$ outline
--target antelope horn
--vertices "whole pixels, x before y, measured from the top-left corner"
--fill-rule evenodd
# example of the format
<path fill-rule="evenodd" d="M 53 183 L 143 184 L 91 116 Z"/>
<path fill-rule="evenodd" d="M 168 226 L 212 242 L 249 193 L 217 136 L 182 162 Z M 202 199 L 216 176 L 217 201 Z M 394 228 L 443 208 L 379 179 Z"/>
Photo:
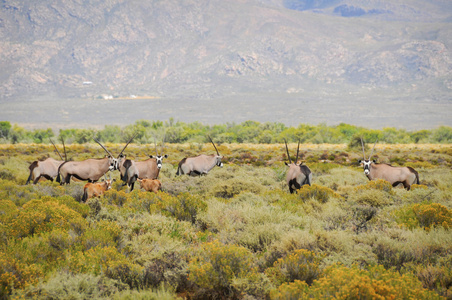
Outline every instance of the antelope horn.
<path fill-rule="evenodd" d="M 295 164 L 299 163 L 298 162 L 299 150 L 300 143 L 300 140 L 299 139 L 297 150 L 296 159 Z"/>
<path fill-rule="evenodd" d="M 292 163 L 289 152 L 287 144 L 286 139 L 284 139 L 286 148 L 287 154 L 289 161 L 290 164 L 292 164 Z"/>
<path fill-rule="evenodd" d="M 369 161 L 370 161 L 374 150 L 376 144 L 378 140 L 379 139 L 377 139 L 374 144 L 373 149 L 372 147 L 371 153 L 369 157 Z"/>
<path fill-rule="evenodd" d="M 59 156 L 60 156 L 61 160 L 63 160 L 63 158 L 60 153 L 51 139 L 49 137 L 49 139 L 53 145 L 55 149 Z"/>
<path fill-rule="evenodd" d="M 362 137 L 361 138 L 360 137 L 362 146 L 363 154 L 363 158 L 365 161 L 365 154 L 364 145 Z"/>
<path fill-rule="evenodd" d="M 67 156 L 64 140 L 62 136 L 61 139 L 63 145 L 65 157 L 65 161 L 67 161 Z"/>
<path fill-rule="evenodd" d="M 98 140 L 93 137 L 94 141 L 96 141 L 107 153 L 109 155 L 112 157 L 114 156 L 101 144 Z"/>
<path fill-rule="evenodd" d="M 130 138 L 130 139 L 124 147 L 118 156 L 118 159 L 119 157 L 124 151 L 131 141 L 135 138 L 138 133 L 135 134 L 135 135 Z"/>
<path fill-rule="evenodd" d="M 215 145 L 210 136 L 211 135 L 208 136 L 216 151 L 218 156 L 220 156 L 220 155 Z"/>

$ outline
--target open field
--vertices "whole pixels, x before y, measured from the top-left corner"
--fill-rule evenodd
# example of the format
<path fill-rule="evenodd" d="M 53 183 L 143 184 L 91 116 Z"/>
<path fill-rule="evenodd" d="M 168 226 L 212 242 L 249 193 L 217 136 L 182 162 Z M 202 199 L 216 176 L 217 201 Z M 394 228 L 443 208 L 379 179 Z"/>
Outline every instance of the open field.
<path fill-rule="evenodd" d="M 33 160 L 49 157 L 57 158 L 52 145 L 40 144 L 0 144 L 0 299 L 31 297 L 39 299 L 69 298 L 122 299 L 284 299 L 330 298 L 335 294 L 347 298 L 370 298 L 377 295 L 388 298 L 452 299 L 452 173 L 452 144 L 377 144 L 373 156 L 380 162 L 413 167 L 420 173 L 420 184 L 407 191 L 383 181 L 369 182 L 357 162 L 362 156 L 362 149 L 348 149 L 346 144 L 304 144 L 300 146 L 300 158 L 313 171 L 313 185 L 302 188 L 298 194 L 290 194 L 285 181 L 287 169 L 284 144 L 220 144 L 217 149 L 224 157 L 224 168 L 215 167 L 208 175 L 200 177 L 176 176 L 177 164 L 183 157 L 214 153 L 210 143 L 165 144 L 166 158 L 159 176 L 164 190 L 156 194 L 140 191 L 138 185 L 132 193 L 120 184 L 117 170 L 111 175 L 118 180 L 104 196 L 81 203 L 84 182 L 74 182 L 64 187 L 55 182 L 42 181 L 35 185 L 24 185 L 28 175 L 28 166 Z M 96 144 L 69 144 L 67 148 L 68 157 L 73 160 L 104 156 L 103 150 Z M 155 154 L 154 144 L 130 144 L 126 151 L 128 159 L 144 160 L 148 154 Z M 125 145 L 105 143 L 106 147 L 116 156 Z M 295 158 L 296 144 L 289 144 L 290 154 Z"/>

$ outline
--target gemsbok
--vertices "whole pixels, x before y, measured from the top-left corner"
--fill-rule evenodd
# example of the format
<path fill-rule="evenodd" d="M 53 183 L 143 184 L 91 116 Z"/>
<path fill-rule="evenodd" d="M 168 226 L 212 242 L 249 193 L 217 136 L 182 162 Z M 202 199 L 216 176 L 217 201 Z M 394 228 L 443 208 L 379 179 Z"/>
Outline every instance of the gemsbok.
<path fill-rule="evenodd" d="M 359 160 L 360 165 L 362 162 L 364 170 L 364 173 L 370 181 L 371 180 L 382 179 L 390 182 L 393 187 L 394 187 L 402 183 L 405 189 L 410 190 L 412 184 L 419 184 L 419 176 L 417 171 L 411 167 L 395 167 L 388 164 L 382 163 L 376 163 L 376 160 L 371 160 L 374 149 L 377 142 L 376 140 L 370 154 L 369 159 L 366 160 L 363 140 L 361 138 L 361 142 L 363 151 L 363 160 Z"/>
<path fill-rule="evenodd" d="M 63 159 L 63 158 L 58 150 L 52 140 L 50 140 L 59 156 L 60 156 L 61 160 L 57 160 L 50 157 L 42 161 L 35 161 L 31 163 L 29 167 L 30 173 L 28 178 L 26 182 L 26 186 L 31 180 L 35 185 L 42 177 L 47 179 L 53 181 L 55 177 L 57 177 L 58 173 L 58 169 L 60 165 L 64 163 L 68 159 Z M 65 154 L 65 158 L 67 158 L 64 142 L 62 139 Z"/>
<path fill-rule="evenodd" d="M 109 171 L 114 171 L 117 167 L 117 160 L 98 140 L 94 139 L 107 153 L 106 157 L 99 159 L 88 159 L 81 161 L 68 161 L 61 164 L 58 170 L 57 182 L 60 182 L 61 185 L 65 184 L 69 184 L 72 176 L 79 180 L 86 181 L 92 183 L 97 181 Z"/>
<path fill-rule="evenodd" d="M 84 192 L 82 198 L 82 202 L 86 202 L 90 198 L 102 196 L 105 192 L 105 191 L 110 190 L 115 179 L 112 180 L 111 177 L 108 179 L 102 180 L 101 182 L 95 183 L 89 183 L 85 184 L 84 188 Z"/>
<path fill-rule="evenodd" d="M 163 151 L 164 149 L 162 145 L 161 151 L 161 155 L 159 155 L 157 148 L 157 144 L 155 144 L 156 150 L 156 156 L 150 155 L 149 154 L 149 159 L 142 161 L 135 161 L 135 165 L 138 171 L 138 178 L 143 179 L 157 179 L 159 175 L 159 173 L 162 167 L 164 158 L 168 158 L 167 154 L 163 155 Z"/>
<path fill-rule="evenodd" d="M 134 185 L 138 177 L 138 170 L 136 166 L 134 161 L 129 159 L 126 159 L 126 155 L 122 154 L 126 148 L 136 135 L 135 134 L 128 142 L 122 150 L 118 156 L 117 162 L 118 164 L 117 169 L 119 170 L 121 179 L 124 183 L 122 186 L 127 185 L 130 191 L 133 191 Z"/>
<path fill-rule="evenodd" d="M 215 149 L 217 154 L 207 155 L 202 154 L 198 156 L 194 157 L 187 157 L 182 159 L 179 163 L 176 175 L 181 175 L 186 174 L 191 176 L 202 175 L 207 175 L 208 172 L 216 166 L 223 167 L 222 158 L 224 157 L 219 154 L 218 150 L 209 135 L 209 138 Z"/>
<path fill-rule="evenodd" d="M 310 169 L 306 165 L 302 165 L 302 163 L 298 163 L 299 150 L 300 142 L 298 142 L 297 153 L 296 157 L 295 162 L 292 162 L 290 156 L 286 140 L 285 139 L 285 144 L 288 158 L 290 163 L 284 162 L 289 168 L 286 179 L 288 187 L 289 187 L 290 193 L 293 193 L 304 185 L 311 185 L 312 179 L 312 173 Z"/>

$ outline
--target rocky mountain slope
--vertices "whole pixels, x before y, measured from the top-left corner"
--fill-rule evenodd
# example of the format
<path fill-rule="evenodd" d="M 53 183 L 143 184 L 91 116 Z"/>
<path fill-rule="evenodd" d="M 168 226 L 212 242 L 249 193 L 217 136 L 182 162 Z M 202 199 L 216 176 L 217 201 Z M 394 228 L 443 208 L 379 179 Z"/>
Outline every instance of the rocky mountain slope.
<path fill-rule="evenodd" d="M 9 100 L 46 97 L 69 98 L 98 98 L 108 94 L 114 97 L 141 96 L 180 97 L 204 99 L 227 96 L 248 97 L 263 95 L 299 95 L 305 97 L 328 96 L 346 99 L 350 94 L 367 95 L 409 95 L 415 98 L 449 99 L 452 91 L 452 3 L 448 0 L 413 0 L 409 1 L 363 0 L 169 0 L 162 1 L 120 0 L 101 1 L 96 0 L 1 0 L 0 8 L 0 98 Z"/>

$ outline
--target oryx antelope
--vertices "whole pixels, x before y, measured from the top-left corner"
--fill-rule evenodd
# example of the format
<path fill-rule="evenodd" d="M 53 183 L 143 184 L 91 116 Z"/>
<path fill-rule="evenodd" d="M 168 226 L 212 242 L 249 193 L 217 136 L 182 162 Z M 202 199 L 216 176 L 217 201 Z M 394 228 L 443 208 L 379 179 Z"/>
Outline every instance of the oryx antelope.
<path fill-rule="evenodd" d="M 145 190 L 151 192 L 157 193 L 158 190 L 161 190 L 161 186 L 162 186 L 161 182 L 157 179 L 138 179 L 138 181 L 140 184 L 140 188 Z"/>
<path fill-rule="evenodd" d="M 123 182 L 124 182 L 123 186 L 127 185 L 130 191 L 132 191 L 134 187 L 134 184 L 138 177 L 138 170 L 136 166 L 134 161 L 129 159 L 126 159 L 126 155 L 123 154 L 124 151 L 129 144 L 136 135 L 135 134 L 128 142 L 122 150 L 118 156 L 117 165 L 118 163 L 117 168 L 120 172 L 120 177 Z"/>
<path fill-rule="evenodd" d="M 188 174 L 192 176 L 201 175 L 206 175 L 210 170 L 216 166 L 223 167 L 222 159 L 223 157 L 219 153 L 215 145 L 209 135 L 209 138 L 215 149 L 217 154 L 207 155 L 202 154 L 198 156 L 194 157 L 190 157 L 184 158 L 179 162 L 178 169 L 176 175 Z"/>
<path fill-rule="evenodd" d="M 298 159 L 300 142 L 298 142 L 297 153 L 295 162 L 292 163 L 288 148 L 286 140 L 285 143 L 286 149 L 289 162 L 290 163 L 284 162 L 289 168 L 286 179 L 288 187 L 289 187 L 290 193 L 293 193 L 304 185 L 311 185 L 312 178 L 312 174 L 310 169 L 306 165 L 302 165 L 302 163 L 298 163 Z"/>
<path fill-rule="evenodd" d="M 63 159 L 63 158 L 58 150 L 52 140 L 50 140 L 59 156 L 60 156 L 61 160 L 57 160 L 50 157 L 42 161 L 35 161 L 31 163 L 29 167 L 30 173 L 26 183 L 27 185 L 31 180 L 35 185 L 39 181 L 41 177 L 45 178 L 52 181 L 58 174 L 58 169 L 60 165 L 64 163 L 67 159 Z M 64 143 L 62 139 L 64 149 L 65 157 L 67 158 Z"/>
<path fill-rule="evenodd" d="M 101 177 L 109 171 L 114 171 L 117 167 L 117 160 L 98 140 L 94 139 L 106 152 L 107 156 L 103 158 L 99 159 L 87 159 L 83 161 L 68 161 L 60 165 L 58 171 L 57 182 L 60 182 L 61 185 L 65 184 L 69 184 L 71 176 L 83 181 L 87 181 L 91 183 L 98 181 Z"/>
<path fill-rule="evenodd" d="M 160 156 L 157 149 L 157 145 L 155 145 L 156 149 L 156 156 L 150 155 L 149 156 L 150 158 L 144 161 L 137 161 L 136 160 L 135 165 L 138 171 L 139 178 L 142 179 L 157 179 L 159 175 L 159 173 L 162 167 L 163 161 L 164 158 L 168 158 L 167 154 L 163 155 L 163 146 L 161 150 L 161 154 Z"/>
<path fill-rule="evenodd" d="M 85 184 L 84 188 L 84 192 L 82 198 L 82 202 L 86 202 L 89 199 L 93 197 L 98 197 L 103 195 L 105 191 L 111 189 L 112 185 L 112 184 L 115 180 L 114 178 L 112 181 L 111 177 L 108 179 L 102 180 L 102 182 L 96 183 L 89 183 Z"/>
<path fill-rule="evenodd" d="M 361 142 L 363 151 L 363 160 L 359 160 L 360 165 L 362 162 L 364 170 L 364 174 L 368 177 L 369 180 L 383 179 L 391 183 L 393 187 L 397 186 L 398 184 L 402 183 L 405 189 L 410 190 L 411 184 L 419 184 L 419 176 L 417 171 L 410 167 L 395 167 L 388 164 L 381 163 L 381 164 L 376 163 L 376 160 L 371 160 L 374 149 L 377 141 L 375 143 L 372 149 L 370 154 L 369 159 L 366 160 L 363 140 L 361 138 Z"/>

